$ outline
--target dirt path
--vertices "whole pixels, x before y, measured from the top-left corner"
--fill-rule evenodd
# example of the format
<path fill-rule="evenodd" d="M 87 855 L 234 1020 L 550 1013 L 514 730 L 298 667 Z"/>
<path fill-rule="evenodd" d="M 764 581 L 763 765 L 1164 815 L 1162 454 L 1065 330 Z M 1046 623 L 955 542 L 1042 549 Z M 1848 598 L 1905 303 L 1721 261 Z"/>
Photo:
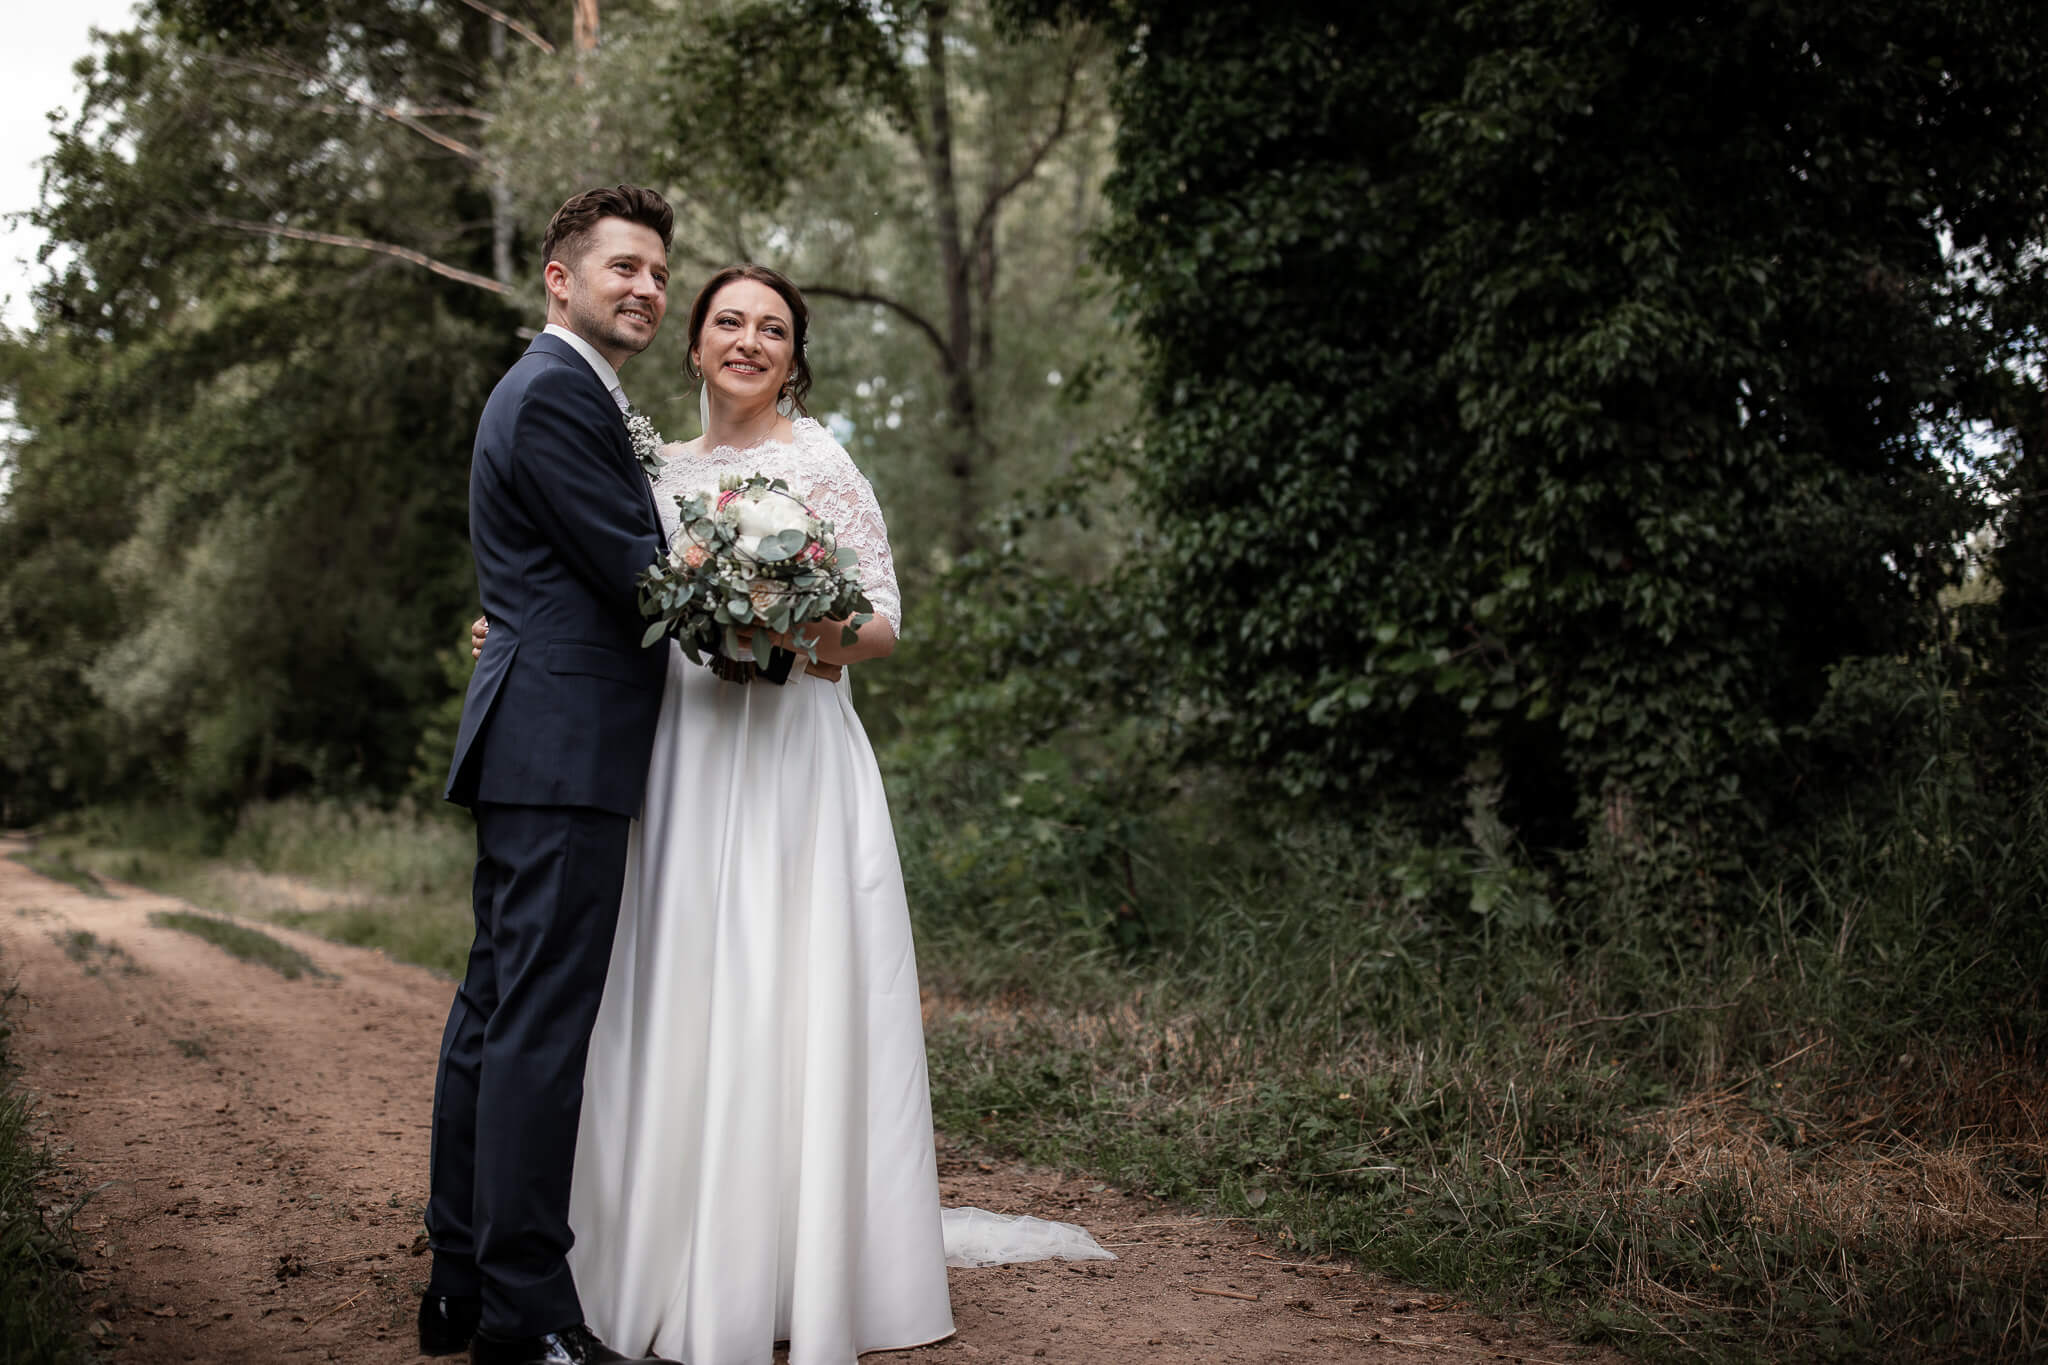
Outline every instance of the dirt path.
<path fill-rule="evenodd" d="M 59 1152 L 63 1193 L 92 1195 L 80 1216 L 95 1334 L 116 1362 L 413 1361 L 412 1315 L 428 1266 L 419 1241 L 433 1065 L 452 985 L 421 969 L 268 925 L 266 931 L 299 947 L 328 975 L 291 981 L 187 934 L 150 924 L 151 912 L 189 906 L 136 888 L 111 883 L 112 898 L 90 896 L 0 857 L 0 983 L 18 982 L 13 1050 Z M 1613 1359 L 1508 1331 L 1449 1302 L 1327 1265 L 1301 1265 L 1228 1223 L 1197 1218 L 1087 1182 L 940 1150 L 945 1202 L 1082 1222 L 1122 1259 L 950 1272 L 958 1333 L 946 1343 L 869 1360 L 1067 1363 L 1540 1360 Z M 0 839 L 0 855 L 21 850 L 20 841 Z"/>

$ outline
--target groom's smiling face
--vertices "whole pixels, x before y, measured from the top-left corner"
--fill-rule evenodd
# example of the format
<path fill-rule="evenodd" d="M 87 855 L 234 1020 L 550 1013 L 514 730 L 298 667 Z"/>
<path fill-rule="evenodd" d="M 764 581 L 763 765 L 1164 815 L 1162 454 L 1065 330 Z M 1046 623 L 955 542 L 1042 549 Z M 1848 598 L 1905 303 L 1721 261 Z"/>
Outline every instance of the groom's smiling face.
<path fill-rule="evenodd" d="M 549 295 L 549 321 L 566 326 L 597 349 L 616 368 L 651 344 L 666 310 L 668 278 L 666 255 L 660 236 L 649 226 L 610 216 L 596 222 L 575 262 L 549 261 L 544 277 Z"/>

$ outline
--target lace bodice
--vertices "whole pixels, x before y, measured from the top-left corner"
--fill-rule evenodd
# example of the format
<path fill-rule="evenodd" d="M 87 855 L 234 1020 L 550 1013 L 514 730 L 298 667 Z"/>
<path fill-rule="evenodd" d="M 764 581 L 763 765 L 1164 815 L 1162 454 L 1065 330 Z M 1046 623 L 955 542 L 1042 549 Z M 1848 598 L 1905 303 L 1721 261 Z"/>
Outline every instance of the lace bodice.
<path fill-rule="evenodd" d="M 769 441 L 742 449 L 724 445 L 692 456 L 679 442 L 663 448 L 668 462 L 654 482 L 655 497 L 665 537 L 674 538 L 679 520 L 676 498 L 726 473 L 748 476 L 758 474 L 784 479 L 815 513 L 834 524 L 839 544 L 857 551 L 858 572 L 872 606 L 900 635 L 902 607 L 885 525 L 871 486 L 842 446 L 814 418 L 796 418 L 791 441 Z"/>

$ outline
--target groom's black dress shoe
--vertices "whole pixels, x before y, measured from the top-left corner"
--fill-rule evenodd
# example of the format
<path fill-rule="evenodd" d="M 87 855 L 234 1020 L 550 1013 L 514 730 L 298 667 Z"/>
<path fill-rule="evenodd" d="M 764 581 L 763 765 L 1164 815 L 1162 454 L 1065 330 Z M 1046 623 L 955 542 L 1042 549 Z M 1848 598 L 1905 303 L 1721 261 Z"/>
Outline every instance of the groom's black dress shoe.
<path fill-rule="evenodd" d="M 586 1326 L 577 1326 L 531 1338 L 500 1338 L 479 1330 L 470 1341 L 470 1365 L 677 1365 L 659 1357 L 627 1357 L 607 1347 Z"/>
<path fill-rule="evenodd" d="M 466 1350 L 478 1326 L 481 1310 L 481 1298 L 473 1295 L 441 1295 L 430 1292 L 422 1298 L 419 1313 L 419 1338 L 421 1354 L 432 1356 L 452 1355 Z"/>

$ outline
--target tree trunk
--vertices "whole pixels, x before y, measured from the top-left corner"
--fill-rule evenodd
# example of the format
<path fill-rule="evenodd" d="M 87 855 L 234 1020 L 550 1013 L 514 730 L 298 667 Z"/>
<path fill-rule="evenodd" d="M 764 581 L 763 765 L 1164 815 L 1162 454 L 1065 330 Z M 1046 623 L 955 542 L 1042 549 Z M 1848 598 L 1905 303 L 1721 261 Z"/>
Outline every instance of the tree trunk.
<path fill-rule="evenodd" d="M 599 0 L 572 0 L 573 12 L 572 60 L 574 67 L 571 83 L 579 89 L 585 86 L 589 54 L 596 52 L 599 41 Z M 597 168 L 601 165 L 602 149 L 599 115 L 593 110 L 587 120 L 589 128 L 588 158 L 578 173 L 579 188 L 591 187 L 599 183 L 603 173 Z"/>
<path fill-rule="evenodd" d="M 2025 387 L 2014 396 L 2010 416 L 2021 450 L 2000 529 L 2001 544 L 1994 562 L 2000 588 L 1998 611 L 2011 677 L 2024 695 L 2027 678 L 2048 646 L 2048 397 Z"/>
<path fill-rule="evenodd" d="M 987 373 L 993 359 L 994 337 L 994 300 L 997 278 L 997 218 L 991 214 L 982 217 L 977 230 L 974 246 L 974 278 L 977 309 L 972 363 L 976 377 Z"/>
<path fill-rule="evenodd" d="M 931 3 L 925 11 L 927 108 L 930 130 L 926 162 L 933 195 L 943 284 L 946 296 L 946 343 L 941 361 L 945 375 L 949 449 L 948 468 L 956 484 L 956 509 L 952 540 L 956 551 L 963 553 L 974 545 L 978 520 L 982 446 L 973 372 L 974 296 L 961 226 L 954 158 L 946 46 L 946 23 L 950 10 L 945 3 Z"/>
<path fill-rule="evenodd" d="M 515 227 L 512 191 L 502 165 L 494 157 L 491 167 L 490 197 L 492 209 L 493 276 L 498 282 L 509 287 L 513 282 L 513 262 L 512 249 Z M 506 62 L 506 29 L 499 24 L 490 29 L 489 52 L 493 66 L 502 72 Z"/>

